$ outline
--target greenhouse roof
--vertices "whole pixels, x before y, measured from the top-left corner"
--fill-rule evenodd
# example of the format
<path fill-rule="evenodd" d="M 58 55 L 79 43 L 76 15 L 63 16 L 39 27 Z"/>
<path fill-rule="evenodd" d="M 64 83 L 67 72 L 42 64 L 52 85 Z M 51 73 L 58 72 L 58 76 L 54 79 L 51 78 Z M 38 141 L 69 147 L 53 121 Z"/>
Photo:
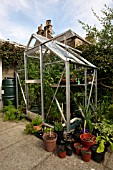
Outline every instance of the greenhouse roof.
<path fill-rule="evenodd" d="M 41 46 L 40 45 L 44 45 L 45 46 L 51 51 L 57 55 L 58 57 L 64 61 L 69 61 L 73 63 L 78 64 L 83 66 L 88 67 L 96 68 L 96 66 L 95 66 L 91 63 L 82 57 L 77 53 L 77 50 L 71 47 L 59 42 L 54 39 L 56 38 L 49 39 L 40 35 L 36 34 L 33 34 L 31 37 L 27 47 L 28 51 L 30 51 L 29 49 L 29 45 L 33 38 L 35 38 L 37 42 L 38 41 L 41 43 L 37 46 L 36 46 L 30 49 L 34 49 L 33 50 L 34 53 L 36 49 L 37 52 L 37 47 Z M 27 50 L 26 51 L 27 53 Z"/>

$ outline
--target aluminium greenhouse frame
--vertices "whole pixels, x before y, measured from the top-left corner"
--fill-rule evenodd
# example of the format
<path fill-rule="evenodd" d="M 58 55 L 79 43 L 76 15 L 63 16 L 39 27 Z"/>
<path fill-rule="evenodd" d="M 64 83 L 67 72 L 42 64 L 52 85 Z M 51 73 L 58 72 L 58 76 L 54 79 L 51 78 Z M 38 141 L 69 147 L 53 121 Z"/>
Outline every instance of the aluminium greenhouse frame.
<path fill-rule="evenodd" d="M 74 63 L 75 65 L 79 65 L 85 68 L 84 77 L 85 75 L 85 81 L 84 85 L 85 89 L 85 107 L 89 108 L 90 100 L 92 93 L 93 85 L 95 85 L 95 104 L 97 107 L 97 71 L 96 66 L 95 66 L 81 56 L 80 57 L 80 52 L 78 55 L 78 50 L 75 49 L 71 47 L 61 43 L 55 40 L 56 38 L 49 39 L 40 35 L 36 34 L 32 34 L 25 51 L 24 54 L 25 73 L 25 81 L 26 99 L 26 108 L 27 112 L 29 112 L 28 107 L 28 99 L 29 101 L 28 95 L 29 91 L 28 90 L 28 84 L 31 83 L 41 83 L 41 109 L 43 121 L 45 119 L 44 108 L 44 91 L 43 72 L 43 53 L 42 51 L 44 46 L 49 50 L 56 54 L 65 64 L 66 78 L 66 120 L 63 114 L 58 101 L 56 97 L 56 95 L 58 88 L 59 88 L 61 79 L 59 81 L 59 85 L 58 83 L 56 91 L 53 97 L 53 100 L 55 100 L 60 112 L 63 119 L 66 124 L 67 134 L 70 130 L 70 63 Z M 28 76 L 27 71 L 28 73 L 27 66 L 27 59 L 29 56 L 31 54 L 38 51 L 40 52 L 40 57 L 37 56 L 37 58 L 39 58 L 40 62 L 40 80 L 28 80 Z M 91 84 L 91 90 L 90 88 L 89 98 L 87 95 L 87 68 L 91 68 L 94 70 L 93 77 Z M 35 47 L 30 48 L 30 44 L 33 38 L 40 42 L 39 44 L 34 46 Z M 35 59 L 36 57 L 36 56 L 34 57 Z M 48 63 L 51 64 L 53 63 Z"/>

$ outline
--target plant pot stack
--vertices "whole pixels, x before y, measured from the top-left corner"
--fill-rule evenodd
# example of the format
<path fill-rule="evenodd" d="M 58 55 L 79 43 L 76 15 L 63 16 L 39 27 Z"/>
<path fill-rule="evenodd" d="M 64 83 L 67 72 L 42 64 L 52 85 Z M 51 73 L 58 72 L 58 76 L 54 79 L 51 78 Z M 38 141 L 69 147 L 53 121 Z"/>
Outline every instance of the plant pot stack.
<path fill-rule="evenodd" d="M 90 147 L 96 143 L 96 137 L 93 135 L 89 133 L 84 133 L 80 135 L 80 138 L 82 142 L 82 144 L 84 147 L 89 149 Z"/>
<path fill-rule="evenodd" d="M 89 133 L 84 133 L 80 135 L 81 143 L 74 143 L 74 146 L 75 152 L 77 155 L 81 155 L 83 160 L 86 162 L 89 162 L 91 158 L 92 153 L 91 152 L 90 147 L 94 145 L 96 141 L 96 137 L 93 135 Z"/>

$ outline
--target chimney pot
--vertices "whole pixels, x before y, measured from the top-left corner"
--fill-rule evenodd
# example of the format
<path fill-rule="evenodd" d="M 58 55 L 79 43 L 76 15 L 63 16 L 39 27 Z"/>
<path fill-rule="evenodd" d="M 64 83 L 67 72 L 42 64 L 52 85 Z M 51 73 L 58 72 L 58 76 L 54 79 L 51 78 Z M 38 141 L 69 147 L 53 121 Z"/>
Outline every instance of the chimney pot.
<path fill-rule="evenodd" d="M 51 24 L 51 20 L 46 20 L 46 26 L 50 26 Z"/>
<path fill-rule="evenodd" d="M 38 27 L 38 31 L 42 31 L 42 24 Z"/>

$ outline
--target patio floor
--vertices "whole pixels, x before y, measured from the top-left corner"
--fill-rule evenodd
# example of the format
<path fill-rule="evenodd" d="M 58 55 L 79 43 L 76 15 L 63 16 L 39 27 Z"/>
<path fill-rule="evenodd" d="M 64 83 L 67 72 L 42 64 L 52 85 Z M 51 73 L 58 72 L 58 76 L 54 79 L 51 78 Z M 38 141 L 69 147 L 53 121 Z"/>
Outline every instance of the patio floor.
<path fill-rule="evenodd" d="M 97 163 L 92 160 L 89 163 L 82 161 L 82 159 L 74 153 L 73 154 L 72 156 L 66 156 L 66 158 L 62 159 L 59 158 L 56 154 L 57 153 L 51 153 L 47 152 L 44 150 L 43 141 L 36 137 L 32 135 L 26 135 L 24 134 L 24 130 L 26 123 L 27 122 L 12 123 L 14 122 L 4 122 L 2 121 L 2 117 L 0 115 L 0 170 L 65 170 L 94 170 L 113 170 L 113 153 L 107 152 L 106 151 L 105 159 L 103 163 Z"/>

